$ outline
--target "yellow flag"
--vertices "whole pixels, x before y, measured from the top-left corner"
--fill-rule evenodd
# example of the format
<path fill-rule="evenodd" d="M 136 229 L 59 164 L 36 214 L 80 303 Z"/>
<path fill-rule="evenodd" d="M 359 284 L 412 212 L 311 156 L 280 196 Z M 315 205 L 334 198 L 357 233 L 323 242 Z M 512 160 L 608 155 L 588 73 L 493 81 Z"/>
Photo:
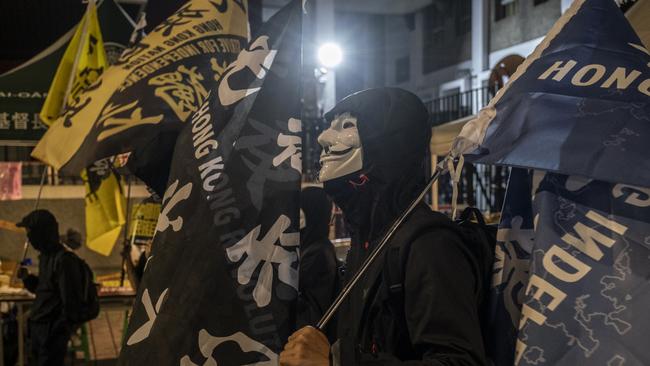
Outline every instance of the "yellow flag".
<path fill-rule="evenodd" d="M 86 235 L 88 248 L 107 257 L 111 252 L 120 235 L 122 228 L 126 221 L 125 216 L 126 201 L 122 189 L 122 180 L 112 170 L 112 164 L 108 158 L 97 162 L 91 167 L 83 171 L 81 175 L 85 186 Z"/>
<path fill-rule="evenodd" d="M 151 144 L 158 144 L 158 138 L 164 134 L 168 136 L 169 131 L 179 132 L 189 118 L 206 99 L 210 90 L 214 91 L 221 76 L 247 44 L 248 30 L 246 1 L 190 0 L 150 32 L 138 43 L 123 52 L 116 64 L 109 67 L 94 83 L 78 96 L 74 103 L 52 125 L 33 151 L 32 156 L 68 173 L 77 173 L 93 161 L 118 154 L 130 152 Z M 163 156 L 168 153 L 164 146 L 160 146 Z"/>
<path fill-rule="evenodd" d="M 40 115 L 44 122 L 49 125 L 75 103 L 81 93 L 98 79 L 108 65 L 97 15 L 95 0 L 90 0 L 85 14 L 78 26 L 76 31 L 58 67 Z M 126 203 L 121 187 L 121 179 L 113 173 L 110 160 L 106 159 L 96 162 L 87 170 L 83 170 L 81 175 L 85 183 L 85 205 L 87 246 L 98 253 L 109 256 L 120 234 L 122 227 L 125 223 L 125 211 Z"/>
<path fill-rule="evenodd" d="M 98 20 L 95 2 L 90 0 L 86 12 L 80 23 L 63 56 L 57 70 L 40 113 L 41 119 L 49 126 L 65 111 L 66 107 L 72 105 L 81 92 L 96 81 L 108 65 Z"/>

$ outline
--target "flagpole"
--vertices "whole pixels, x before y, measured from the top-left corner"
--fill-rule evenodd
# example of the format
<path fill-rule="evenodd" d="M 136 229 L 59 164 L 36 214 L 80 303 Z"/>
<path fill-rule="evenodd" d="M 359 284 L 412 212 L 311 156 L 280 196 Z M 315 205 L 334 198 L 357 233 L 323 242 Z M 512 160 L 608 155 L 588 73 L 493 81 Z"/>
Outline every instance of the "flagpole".
<path fill-rule="evenodd" d="M 14 271 L 10 280 L 10 285 L 14 283 L 16 278 L 18 269 L 22 264 L 24 262 L 28 252 L 30 243 L 28 238 L 26 238 L 24 244 L 23 252 L 20 260 Z M 41 197 L 44 184 L 45 178 L 47 174 L 48 167 L 46 164 L 41 177 L 38 193 L 34 207 L 34 211 L 38 209 Z"/>
<path fill-rule="evenodd" d="M 377 246 L 373 249 L 368 257 L 364 261 L 359 269 L 350 280 L 343 288 L 332 304 L 321 318 L 317 324 L 317 328 L 322 331 L 331 319 L 345 299 L 348 297 L 352 289 L 359 281 L 369 268 L 380 255 L 397 230 L 404 221 L 428 192 L 433 183 L 437 181 L 441 174 L 446 173 L 445 164 L 450 157 L 449 156 L 434 168 L 435 170 L 423 189 L 420 193 L 411 203 L 407 208 L 393 223 L 388 231 L 383 237 Z"/>
<path fill-rule="evenodd" d="M 127 191 L 126 214 L 126 220 L 124 228 L 124 237 L 122 255 L 122 261 L 120 283 L 120 287 L 124 286 L 125 274 L 125 265 L 127 265 L 127 257 L 128 253 L 126 253 L 126 249 L 128 240 L 128 233 L 130 214 L 129 216 L 130 210 L 131 188 L 131 179 L 130 175 L 127 175 L 127 182 L 128 186 Z"/>
<path fill-rule="evenodd" d="M 87 8 L 82 19 L 82 30 L 79 47 L 77 49 L 75 57 L 68 82 L 61 105 L 60 110 L 60 114 L 63 114 L 66 108 L 67 104 L 67 100 L 72 88 L 73 83 L 77 76 L 76 70 L 78 66 L 85 43 L 84 41 L 86 37 L 88 30 L 88 17 L 90 10 L 90 6 L 95 4 L 95 0 L 88 0 Z"/>

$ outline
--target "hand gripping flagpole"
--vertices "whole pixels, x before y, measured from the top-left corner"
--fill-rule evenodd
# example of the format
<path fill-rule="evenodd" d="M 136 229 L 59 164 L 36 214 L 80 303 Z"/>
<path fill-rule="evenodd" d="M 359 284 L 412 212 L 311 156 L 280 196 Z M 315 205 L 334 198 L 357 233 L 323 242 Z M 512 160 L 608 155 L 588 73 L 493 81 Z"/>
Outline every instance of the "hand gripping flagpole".
<path fill-rule="evenodd" d="M 350 280 L 343 288 L 332 304 L 321 318 L 317 324 L 317 328 L 322 331 L 347 297 L 368 269 L 381 254 L 396 231 L 424 197 L 428 193 L 431 186 L 440 176 L 446 172 L 446 165 L 451 156 L 447 156 L 443 161 L 437 165 L 435 170 L 423 189 L 420 193 L 411 203 L 407 208 L 392 224 L 377 246 L 373 249 L 368 257 L 364 261 L 359 269 Z"/>

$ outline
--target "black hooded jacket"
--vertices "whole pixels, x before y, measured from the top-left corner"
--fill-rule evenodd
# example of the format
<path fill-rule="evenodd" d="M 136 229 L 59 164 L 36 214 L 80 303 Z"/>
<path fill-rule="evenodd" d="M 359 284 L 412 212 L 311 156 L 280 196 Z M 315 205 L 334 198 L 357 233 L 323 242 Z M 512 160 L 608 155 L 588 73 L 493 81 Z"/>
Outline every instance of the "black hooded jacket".
<path fill-rule="evenodd" d="M 444 215 L 432 212 L 422 204 L 406 221 L 396 233 L 390 247 L 400 247 L 400 239 L 410 241 L 410 254 L 404 264 L 404 290 L 398 301 L 403 308 L 400 314 L 395 314 L 395 296 L 387 292 L 385 268 L 388 257 L 376 261 L 351 294 L 338 313 L 340 358 L 340 365 L 484 365 L 485 361 L 478 314 L 480 286 L 476 261 L 468 254 L 463 242 L 453 230 L 444 229 L 452 223 Z M 381 238 L 387 228 L 422 190 L 426 181 L 426 167 L 430 134 L 427 111 L 417 96 L 398 88 L 381 88 L 367 90 L 348 96 L 325 115 L 328 122 L 340 114 L 347 112 L 356 117 L 363 154 L 363 166 L 362 171 L 324 183 L 324 187 L 328 194 L 343 211 L 347 226 L 351 233 L 352 246 L 347 258 L 346 277 L 354 273 Z"/>
<path fill-rule="evenodd" d="M 312 325 L 316 324 L 331 304 L 338 292 L 338 268 L 336 256 L 333 244 L 328 239 L 330 218 L 332 205 L 322 188 L 315 187 L 305 187 L 301 193 L 301 208 L 305 217 L 305 227 L 301 229 L 300 277 L 299 286 L 300 293 L 299 310 L 299 326 Z"/>
<path fill-rule="evenodd" d="M 22 280 L 26 289 L 35 294 L 35 300 L 31 308 L 30 321 L 41 322 L 56 322 L 70 324 L 76 323 L 83 290 L 83 274 L 74 253 L 68 251 L 61 245 L 59 240 L 58 223 L 52 214 L 45 210 L 36 210 L 25 217 L 19 225 L 26 227 L 28 238 L 31 244 L 39 253 L 39 276 L 29 275 Z"/>

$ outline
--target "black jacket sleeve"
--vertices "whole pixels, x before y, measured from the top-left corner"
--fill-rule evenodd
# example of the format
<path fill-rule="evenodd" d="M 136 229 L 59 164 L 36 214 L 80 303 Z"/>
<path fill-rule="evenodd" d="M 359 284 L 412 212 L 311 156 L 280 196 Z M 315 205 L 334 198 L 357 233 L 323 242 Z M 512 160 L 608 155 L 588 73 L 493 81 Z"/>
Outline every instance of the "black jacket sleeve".
<path fill-rule="evenodd" d="M 412 345 L 422 354 L 422 360 L 412 361 L 401 361 L 390 355 L 382 354 L 373 360 L 365 361 L 362 365 L 419 365 L 470 366 L 487 364 L 484 351 L 478 311 L 478 306 L 480 286 L 478 265 L 459 237 L 453 232 L 445 230 L 437 230 L 420 237 L 412 244 L 406 265 L 404 287 L 406 321 Z"/>
<path fill-rule="evenodd" d="M 56 275 L 63 307 L 62 314 L 70 324 L 79 323 L 79 314 L 81 307 L 84 281 L 83 279 L 84 273 L 78 259 L 71 253 L 62 255 L 57 266 L 57 271 Z"/>
<path fill-rule="evenodd" d="M 39 277 L 35 275 L 29 274 L 27 277 L 22 280 L 24 286 L 29 292 L 34 293 L 35 293 L 39 283 Z"/>
<path fill-rule="evenodd" d="M 307 325 L 315 326 L 322 316 L 332 303 L 336 295 L 337 267 L 336 259 L 332 244 L 328 242 L 326 244 L 332 246 L 331 248 L 324 248 L 321 250 L 307 250 L 301 259 L 300 266 L 300 283 L 299 281 L 300 295 L 298 301 L 298 324 L 299 328 Z M 332 325 L 326 329 L 326 333 L 331 340 L 335 337 L 333 324 L 336 322 L 331 322 Z"/>

